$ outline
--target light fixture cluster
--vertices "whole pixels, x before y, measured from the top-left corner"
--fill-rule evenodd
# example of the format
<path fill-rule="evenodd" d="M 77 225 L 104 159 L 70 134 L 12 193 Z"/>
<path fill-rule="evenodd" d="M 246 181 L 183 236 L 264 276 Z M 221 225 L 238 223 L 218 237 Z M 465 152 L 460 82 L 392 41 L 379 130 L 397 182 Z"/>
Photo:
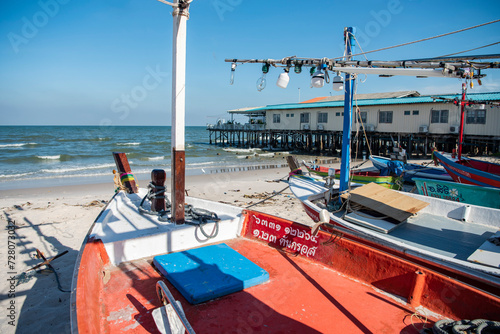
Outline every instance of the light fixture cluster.
<path fill-rule="evenodd" d="M 313 66 L 310 71 L 311 79 L 311 87 L 316 88 L 323 88 L 325 83 L 330 83 L 330 81 L 327 64 L 322 64 L 317 67 Z M 302 71 L 302 64 L 297 64 L 293 65 L 289 62 L 284 67 L 283 71 L 278 77 L 276 85 L 281 88 L 286 89 L 289 83 L 290 79 L 289 75 L 291 67 L 293 66 L 295 74 L 300 74 Z M 262 67 L 262 76 L 257 81 L 256 85 L 258 91 L 262 91 L 266 86 L 266 76 L 270 68 L 270 63 L 264 63 Z M 344 88 L 344 80 L 338 71 L 333 79 L 332 84 L 333 91 L 342 91 Z M 232 61 L 231 68 L 230 84 L 234 84 L 234 77 L 237 64 Z"/>

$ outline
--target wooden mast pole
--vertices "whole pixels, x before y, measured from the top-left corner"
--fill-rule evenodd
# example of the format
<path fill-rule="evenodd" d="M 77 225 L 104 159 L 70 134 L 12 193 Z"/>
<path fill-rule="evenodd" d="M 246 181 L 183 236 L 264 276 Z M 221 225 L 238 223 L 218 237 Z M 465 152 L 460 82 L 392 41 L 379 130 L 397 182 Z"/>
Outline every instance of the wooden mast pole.
<path fill-rule="evenodd" d="M 173 46 L 172 69 L 172 128 L 171 143 L 172 153 L 171 157 L 172 161 L 171 195 L 172 203 L 172 214 L 171 221 L 177 224 L 184 224 L 185 220 L 184 208 L 185 198 L 185 83 L 186 61 L 186 27 L 189 16 L 189 1 L 183 0 L 174 0 L 173 23 Z"/>

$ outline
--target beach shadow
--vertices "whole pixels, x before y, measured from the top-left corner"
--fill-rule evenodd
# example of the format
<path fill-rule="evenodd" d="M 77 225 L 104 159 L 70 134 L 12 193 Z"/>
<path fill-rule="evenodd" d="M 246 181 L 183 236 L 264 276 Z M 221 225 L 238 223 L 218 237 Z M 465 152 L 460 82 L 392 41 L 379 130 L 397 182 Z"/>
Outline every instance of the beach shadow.
<path fill-rule="evenodd" d="M 38 332 L 51 333 L 70 333 L 70 294 L 73 268 L 79 251 L 63 245 L 56 237 L 44 235 L 39 227 L 27 218 L 23 217 L 24 226 L 16 226 L 14 235 L 16 239 L 16 281 L 14 302 L 17 308 L 15 323 L 16 333 L 34 333 Z M 47 270 L 46 266 L 42 266 L 35 271 L 25 271 L 45 261 L 34 257 L 37 248 L 44 252 L 47 248 L 56 255 L 66 251 L 67 253 L 51 262 L 51 264 L 57 273 L 62 291 L 58 288 L 58 281 L 53 271 Z M 37 240 L 32 240 L 25 236 L 21 228 L 34 230 L 37 235 Z M 5 210 L 3 213 L 7 221 L 13 221 L 12 217 Z M 0 295 L 0 299 L 7 299 L 9 295 Z M 24 210 L 20 206 L 17 210 Z M 27 259 L 22 262 L 20 258 Z M 47 256 L 47 260 L 53 257 Z"/>

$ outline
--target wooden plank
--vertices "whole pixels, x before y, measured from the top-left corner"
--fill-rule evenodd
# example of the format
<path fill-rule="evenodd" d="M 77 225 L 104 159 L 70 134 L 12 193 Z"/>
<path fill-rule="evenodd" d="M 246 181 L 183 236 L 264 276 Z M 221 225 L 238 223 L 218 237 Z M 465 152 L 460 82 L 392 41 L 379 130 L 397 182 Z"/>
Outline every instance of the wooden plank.
<path fill-rule="evenodd" d="M 374 183 L 371 183 L 355 189 L 350 192 L 350 201 L 356 203 L 401 222 L 405 220 L 417 212 L 429 205 L 429 203 L 407 196 L 403 194 L 383 187 Z M 346 199 L 349 194 L 343 194 L 342 198 Z"/>
<path fill-rule="evenodd" d="M 172 172 L 174 177 L 172 179 L 172 216 L 171 220 L 177 224 L 185 224 L 185 211 L 184 207 L 185 201 L 185 151 L 182 150 L 178 151 L 174 148 L 172 151 L 173 155 L 172 159 L 173 163 L 172 168 Z"/>
<path fill-rule="evenodd" d="M 468 261 L 473 262 L 479 263 L 490 266 L 496 268 L 500 268 L 500 246 L 491 241 L 487 240 L 468 258 Z M 490 238 L 492 239 L 496 238 L 500 238 L 500 230 Z"/>
<path fill-rule="evenodd" d="M 290 155 L 286 157 L 289 167 L 292 172 L 297 170 L 300 169 L 300 166 L 297 160 L 294 156 Z"/>
<path fill-rule="evenodd" d="M 137 193 L 138 189 L 127 158 L 125 153 L 112 152 L 118 172 L 122 183 L 126 188 L 128 193 Z"/>

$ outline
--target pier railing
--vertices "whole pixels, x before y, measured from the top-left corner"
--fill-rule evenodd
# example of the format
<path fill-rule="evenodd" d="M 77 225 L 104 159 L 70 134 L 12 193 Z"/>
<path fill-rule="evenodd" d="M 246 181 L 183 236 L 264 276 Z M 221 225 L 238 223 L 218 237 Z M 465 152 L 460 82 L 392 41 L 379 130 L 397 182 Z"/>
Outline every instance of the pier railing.
<path fill-rule="evenodd" d="M 207 124 L 207 129 L 210 130 L 254 130 L 258 131 L 265 130 L 265 124 L 249 124 L 251 123 L 243 124 L 235 124 L 224 123 L 220 124 Z"/>

